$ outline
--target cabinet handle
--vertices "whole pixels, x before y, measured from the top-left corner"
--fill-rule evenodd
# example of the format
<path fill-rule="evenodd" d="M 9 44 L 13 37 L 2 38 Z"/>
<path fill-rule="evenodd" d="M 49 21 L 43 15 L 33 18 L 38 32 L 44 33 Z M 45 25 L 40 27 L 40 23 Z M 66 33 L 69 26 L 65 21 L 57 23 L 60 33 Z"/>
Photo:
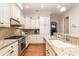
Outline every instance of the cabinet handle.
<path fill-rule="evenodd" d="M 48 54 L 50 53 L 48 52 L 50 51 L 46 50 Z"/>
<path fill-rule="evenodd" d="M 14 51 L 13 49 L 10 53 L 12 54 Z"/>
<path fill-rule="evenodd" d="M 13 48 L 13 46 L 10 47 Z"/>

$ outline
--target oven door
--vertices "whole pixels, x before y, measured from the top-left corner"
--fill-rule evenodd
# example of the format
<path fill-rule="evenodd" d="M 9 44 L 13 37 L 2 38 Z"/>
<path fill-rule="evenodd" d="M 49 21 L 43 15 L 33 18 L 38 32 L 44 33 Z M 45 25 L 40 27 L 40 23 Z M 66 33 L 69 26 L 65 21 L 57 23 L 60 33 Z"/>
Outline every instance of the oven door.
<path fill-rule="evenodd" d="M 21 53 L 24 51 L 26 44 L 25 38 L 26 37 L 22 38 L 21 43 Z"/>

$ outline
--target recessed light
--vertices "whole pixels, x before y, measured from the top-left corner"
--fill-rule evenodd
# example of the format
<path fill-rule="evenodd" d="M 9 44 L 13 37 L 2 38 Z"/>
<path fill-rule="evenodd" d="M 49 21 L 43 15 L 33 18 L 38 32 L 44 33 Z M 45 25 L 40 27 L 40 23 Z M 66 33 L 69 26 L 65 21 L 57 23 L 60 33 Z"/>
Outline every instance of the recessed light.
<path fill-rule="evenodd" d="M 59 10 L 62 12 L 66 11 L 66 9 L 67 8 L 63 7 Z"/>
<path fill-rule="evenodd" d="M 57 8 L 61 8 L 60 4 L 59 6 L 58 4 Z"/>
<path fill-rule="evenodd" d="M 43 4 L 41 7 L 42 8 L 44 8 Z"/>
<path fill-rule="evenodd" d="M 27 8 L 29 8 L 28 4 L 26 7 Z"/>

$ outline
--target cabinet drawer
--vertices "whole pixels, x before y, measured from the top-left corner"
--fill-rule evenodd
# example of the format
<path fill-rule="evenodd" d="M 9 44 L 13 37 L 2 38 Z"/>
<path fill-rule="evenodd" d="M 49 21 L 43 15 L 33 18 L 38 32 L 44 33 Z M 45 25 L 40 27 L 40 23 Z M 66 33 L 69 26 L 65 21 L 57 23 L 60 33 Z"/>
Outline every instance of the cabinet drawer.
<path fill-rule="evenodd" d="M 13 56 L 18 56 L 18 42 L 13 43 L 12 45 L 10 45 L 12 49 L 13 52 L 10 54 Z"/>
<path fill-rule="evenodd" d="M 0 56 L 13 55 L 13 56 L 16 55 L 17 57 L 18 53 L 18 42 L 16 42 L 0 50 Z"/>
<path fill-rule="evenodd" d="M 12 55 L 14 51 L 13 50 L 9 50 L 11 51 L 7 51 L 4 55 L 1 56 L 12 56 Z"/>
<path fill-rule="evenodd" d="M 54 51 L 50 46 L 49 49 L 50 56 L 55 56 L 55 52 Z"/>
<path fill-rule="evenodd" d="M 11 50 L 11 47 L 9 46 L 6 47 L 0 50 L 0 56 L 4 55 L 9 51 Z"/>
<path fill-rule="evenodd" d="M 46 56 L 55 56 L 56 55 L 54 51 L 50 45 L 46 42 Z"/>

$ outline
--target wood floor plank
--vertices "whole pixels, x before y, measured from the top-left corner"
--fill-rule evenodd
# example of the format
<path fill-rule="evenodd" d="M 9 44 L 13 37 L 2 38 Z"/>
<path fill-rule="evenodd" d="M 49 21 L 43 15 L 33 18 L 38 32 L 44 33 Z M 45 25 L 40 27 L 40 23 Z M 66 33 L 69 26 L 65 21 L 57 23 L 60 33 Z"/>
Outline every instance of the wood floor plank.
<path fill-rule="evenodd" d="M 45 50 L 44 52 L 45 47 L 44 49 L 44 44 L 30 44 L 29 46 L 25 51 L 24 57 L 25 56 L 44 56 L 45 54 Z"/>

